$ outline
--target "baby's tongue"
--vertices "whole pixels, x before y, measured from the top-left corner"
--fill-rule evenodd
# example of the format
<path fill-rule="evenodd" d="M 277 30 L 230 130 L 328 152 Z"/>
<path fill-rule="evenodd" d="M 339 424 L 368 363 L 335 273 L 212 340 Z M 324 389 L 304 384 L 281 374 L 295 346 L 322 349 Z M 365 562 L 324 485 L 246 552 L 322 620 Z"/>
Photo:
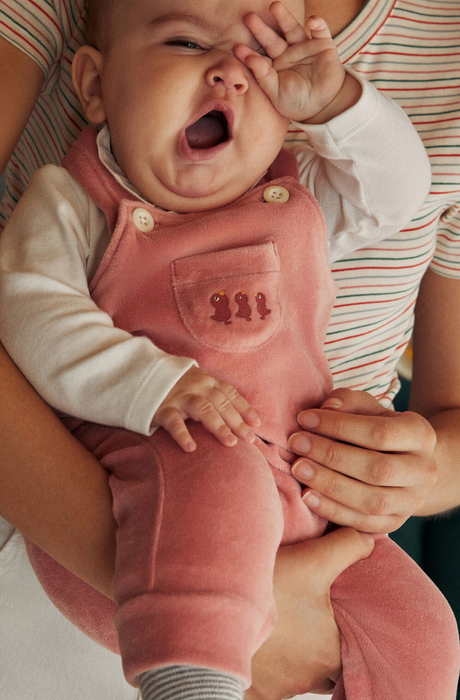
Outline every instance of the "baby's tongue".
<path fill-rule="evenodd" d="M 186 136 L 190 147 L 194 149 L 204 149 L 211 148 L 226 139 L 227 135 L 225 126 L 222 122 L 218 112 L 210 112 L 186 129 Z"/>

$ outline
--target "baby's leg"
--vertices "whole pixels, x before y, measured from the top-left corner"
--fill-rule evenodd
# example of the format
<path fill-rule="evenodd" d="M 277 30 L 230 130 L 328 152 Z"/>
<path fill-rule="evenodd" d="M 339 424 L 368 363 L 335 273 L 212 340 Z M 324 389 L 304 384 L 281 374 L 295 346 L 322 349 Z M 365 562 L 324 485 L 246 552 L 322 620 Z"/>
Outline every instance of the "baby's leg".
<path fill-rule="evenodd" d="M 377 536 L 375 549 L 369 558 L 350 567 L 334 583 L 331 590 L 331 598 L 336 620 L 341 631 L 343 672 L 333 696 L 333 700 L 407 700 L 411 698 L 418 700 L 455 700 L 460 659 L 457 627 L 453 614 L 441 593 L 415 563 L 388 537 Z"/>
<path fill-rule="evenodd" d="M 115 617 L 126 678 L 132 683 L 144 671 L 171 665 L 189 665 L 213 669 L 236 676 L 246 686 L 250 685 L 250 666 L 253 653 L 270 631 L 273 621 L 272 577 L 276 552 L 282 535 L 283 517 L 275 482 L 266 461 L 255 446 L 240 442 L 233 448 L 222 447 L 200 424 L 191 424 L 190 429 L 199 448 L 192 454 L 185 454 L 162 429 L 149 439 L 121 431 L 111 431 L 110 438 L 103 443 L 103 464 L 111 473 L 110 481 L 114 499 L 114 513 L 119 527 L 117 537 L 117 573 L 113 585 L 118 608 Z"/>
<path fill-rule="evenodd" d="M 143 693 L 150 684 L 175 684 L 184 690 L 219 684 L 223 690 L 212 697 L 237 697 L 250 682 L 250 664 L 252 655 L 272 629 L 275 613 L 272 595 L 272 579 L 275 556 L 282 535 L 283 521 L 282 510 L 274 479 L 266 460 L 255 446 L 240 442 L 233 448 L 224 448 L 198 423 L 189 427 L 199 447 L 194 454 L 185 454 L 162 429 L 149 439 L 126 431 L 84 424 L 75 433 L 109 471 L 117 523 L 117 572 L 113 586 L 118 606 L 115 617 L 126 678 L 134 685 L 139 675 L 149 672 L 148 678 L 142 675 Z M 118 647 L 111 621 L 113 604 L 32 545 L 28 551 L 42 585 L 57 607 L 75 624 L 94 639 L 114 650 Z M 199 678 L 193 668 L 183 677 L 187 666 L 208 669 Z"/>

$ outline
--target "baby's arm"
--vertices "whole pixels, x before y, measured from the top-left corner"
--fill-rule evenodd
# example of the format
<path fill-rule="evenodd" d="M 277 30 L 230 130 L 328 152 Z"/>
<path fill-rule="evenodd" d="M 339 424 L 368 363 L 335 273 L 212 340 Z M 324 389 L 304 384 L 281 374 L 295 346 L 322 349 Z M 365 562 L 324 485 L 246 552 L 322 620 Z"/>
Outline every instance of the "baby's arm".
<path fill-rule="evenodd" d="M 279 113 L 294 121 L 314 123 L 324 123 L 351 107 L 359 98 L 362 89 L 355 77 L 345 71 L 327 25 L 321 17 L 312 16 L 307 19 L 304 28 L 280 1 L 271 3 L 270 10 L 283 35 L 271 28 L 253 11 L 244 18 L 246 24 L 265 52 L 266 57 L 242 44 L 235 45 L 234 53 L 250 70 Z"/>
<path fill-rule="evenodd" d="M 244 19 L 268 57 L 262 56 L 243 45 L 236 45 L 235 53 L 250 69 L 278 111 L 294 121 L 294 129 L 299 133 L 298 142 L 291 149 L 298 159 L 301 182 L 319 199 L 326 221 L 329 243 L 329 257 L 332 262 L 348 253 L 393 235 L 407 225 L 423 204 L 430 187 L 431 171 L 426 151 L 412 124 L 401 108 L 360 77 L 345 71 L 324 20 L 318 17 L 310 17 L 305 24 L 310 36 L 280 2 L 273 2 L 270 9 L 279 26 L 281 35 L 268 26 L 253 12 Z"/>
<path fill-rule="evenodd" d="M 319 201 L 325 218 L 328 235 L 330 262 L 343 258 L 346 254 L 390 237 L 406 227 L 421 208 L 429 191 L 431 180 L 431 171 L 427 154 L 420 138 L 407 116 L 399 106 L 381 93 L 366 81 L 362 80 L 362 94 L 357 103 L 325 124 L 294 124 L 297 139 L 308 137 L 308 142 L 296 143 L 289 149 L 297 157 L 301 182 Z"/>
<path fill-rule="evenodd" d="M 0 278 L 2 303 L 0 307 L 0 336 L 9 354 L 42 396 L 54 407 L 70 415 L 147 434 L 157 425 L 163 425 L 185 441 L 183 418 L 189 416 L 202 421 L 224 444 L 235 444 L 234 434 L 247 439 L 254 439 L 246 421 L 255 420 L 247 403 L 229 386 L 215 381 L 196 368 L 193 359 L 172 356 L 159 349 L 147 338 L 134 336 L 114 326 L 111 318 L 96 306 L 89 295 L 87 276 L 93 275 L 107 242 L 104 216 L 64 169 L 48 166 L 34 175 L 31 185 L 16 209 L 0 241 Z"/>

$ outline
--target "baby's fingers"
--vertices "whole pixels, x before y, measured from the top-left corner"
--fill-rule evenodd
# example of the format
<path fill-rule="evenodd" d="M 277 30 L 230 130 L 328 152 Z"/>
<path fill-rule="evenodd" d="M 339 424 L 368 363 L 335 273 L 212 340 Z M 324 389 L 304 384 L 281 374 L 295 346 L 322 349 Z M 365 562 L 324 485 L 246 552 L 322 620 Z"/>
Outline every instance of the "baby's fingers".
<path fill-rule="evenodd" d="M 260 45 L 265 51 L 269 57 L 273 59 L 276 58 L 284 52 L 288 45 L 287 41 L 269 26 L 254 12 L 250 12 L 244 17 L 244 22 Z"/>
<path fill-rule="evenodd" d="M 235 56 L 249 68 L 257 79 L 257 75 L 264 76 L 268 71 L 273 62 L 270 58 L 262 55 L 243 44 L 236 44 L 234 48 Z"/>
<path fill-rule="evenodd" d="M 332 38 L 330 31 L 324 19 L 318 16 L 312 16 L 309 17 L 305 24 L 306 27 L 310 32 L 312 38 L 315 39 L 319 38 L 320 39 L 324 38 L 328 39 Z"/>
<path fill-rule="evenodd" d="M 216 387 L 209 396 L 209 400 L 225 424 L 232 432 L 235 435 L 247 442 L 252 442 L 255 437 L 251 429 L 260 425 L 260 420 L 255 411 L 249 404 L 237 391 L 234 387 L 224 382 L 217 382 Z"/>
<path fill-rule="evenodd" d="M 281 2 L 277 1 L 271 4 L 270 11 L 276 20 L 279 26 L 282 31 L 287 43 L 290 45 L 306 40 L 307 36 L 304 28 L 297 20 L 287 9 Z"/>
<path fill-rule="evenodd" d="M 216 388 L 205 397 L 199 395 L 191 397 L 185 409 L 190 418 L 200 423 L 225 446 L 232 446 L 237 444 L 237 437 L 251 443 L 255 438 L 254 434 L 232 402 L 221 390 Z M 245 400 L 231 387 L 234 393 L 232 397 L 238 404 L 238 397 L 246 404 Z M 249 415 L 254 410 L 249 408 Z"/>
<path fill-rule="evenodd" d="M 158 410 L 154 417 L 154 425 L 165 429 L 182 449 L 187 452 L 193 452 L 196 448 L 196 444 L 188 430 L 181 414 L 178 409 L 171 407 L 166 407 Z"/>
<path fill-rule="evenodd" d="M 256 412 L 243 396 L 232 386 L 224 382 L 218 382 L 217 388 L 225 398 L 223 403 L 221 399 L 221 408 L 217 408 L 225 418 L 229 427 L 235 418 L 239 422 L 242 417 L 244 424 L 251 426 L 255 428 L 260 426 L 261 422 L 259 417 Z"/>
<path fill-rule="evenodd" d="M 237 44 L 234 48 L 234 52 L 237 58 L 247 66 L 262 89 L 267 95 L 274 105 L 278 100 L 279 81 L 278 72 L 272 66 L 272 60 L 262 56 L 245 45 L 241 44 Z"/>

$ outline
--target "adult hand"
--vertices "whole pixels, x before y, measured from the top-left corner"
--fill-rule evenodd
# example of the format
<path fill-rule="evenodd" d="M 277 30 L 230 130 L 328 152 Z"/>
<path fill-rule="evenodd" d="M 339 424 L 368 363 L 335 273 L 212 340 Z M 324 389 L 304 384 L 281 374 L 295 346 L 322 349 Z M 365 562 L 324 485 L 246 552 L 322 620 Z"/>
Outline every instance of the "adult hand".
<path fill-rule="evenodd" d="M 253 657 L 252 666 L 252 686 L 245 694 L 245 700 L 279 700 L 308 692 L 331 692 L 341 672 L 340 643 L 339 631 L 335 622 L 329 597 L 330 587 L 337 576 L 352 564 L 370 555 L 374 545 L 372 538 L 345 527 L 330 533 L 321 538 L 279 548 L 274 575 L 274 593 L 278 614 L 274 630 Z"/>
<path fill-rule="evenodd" d="M 306 430 L 292 435 L 289 442 L 291 450 L 302 457 L 293 464 L 292 471 L 296 479 L 309 486 L 302 499 L 317 514 L 339 525 L 352 527 L 364 532 L 385 533 L 398 529 L 406 519 L 422 508 L 428 490 L 437 480 L 437 468 L 434 456 L 436 434 L 430 424 L 419 414 L 411 412 L 399 413 L 385 408 L 367 392 L 339 389 L 332 392 L 319 409 L 306 410 L 299 415 L 299 424 Z"/>

